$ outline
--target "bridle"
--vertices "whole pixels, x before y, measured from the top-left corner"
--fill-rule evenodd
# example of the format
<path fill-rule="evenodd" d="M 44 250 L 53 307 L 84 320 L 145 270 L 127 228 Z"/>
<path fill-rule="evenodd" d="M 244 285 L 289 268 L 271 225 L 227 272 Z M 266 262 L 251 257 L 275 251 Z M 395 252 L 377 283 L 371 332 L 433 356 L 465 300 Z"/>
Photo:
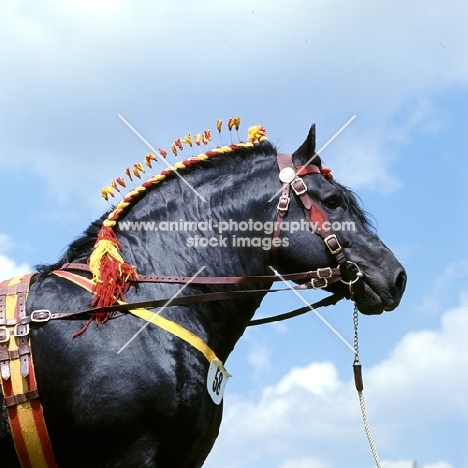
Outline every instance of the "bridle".
<path fill-rule="evenodd" d="M 352 287 L 363 275 L 358 266 L 346 259 L 344 251 L 332 229 L 327 212 L 307 194 L 307 187 L 302 177 L 304 175 L 317 174 L 328 178 L 332 178 L 329 170 L 314 164 L 294 167 L 291 154 L 277 153 L 277 160 L 279 171 L 279 178 L 283 185 L 277 208 L 277 213 L 272 245 L 272 260 L 275 265 L 278 257 L 277 242 L 273 242 L 280 237 L 282 224 L 288 212 L 291 199 L 291 189 L 301 202 L 307 221 L 314 223 L 314 232 L 320 236 L 337 263 L 336 267 L 327 267 L 309 271 L 282 275 L 246 276 L 234 277 L 230 276 L 208 277 L 167 276 L 155 275 L 140 275 L 130 283 L 160 283 L 202 285 L 236 285 L 252 283 L 262 284 L 283 281 L 293 281 L 299 283 L 293 289 L 321 289 L 339 281 L 348 285 L 352 299 Z M 270 292 L 290 290 L 292 288 L 278 289 L 261 288 L 263 289 L 247 289 L 196 294 L 172 298 L 168 304 L 168 299 L 160 299 L 98 307 L 74 312 L 52 313 L 46 310 L 35 311 L 29 316 L 23 318 L 24 323 L 62 319 L 80 315 L 127 311 L 131 308 L 154 308 L 166 306 L 184 305 L 253 296 Z M 335 304 L 344 297 L 339 294 L 333 294 L 306 308 L 297 309 L 291 312 L 264 319 L 250 321 L 250 326 L 288 318 L 308 312 L 311 307 L 315 308 Z M 51 272 L 61 276 L 60 272 L 71 270 L 89 272 L 89 265 L 82 263 L 66 263 L 58 270 Z"/>
<path fill-rule="evenodd" d="M 291 198 L 290 193 L 291 189 L 300 201 L 308 222 L 313 224 L 315 233 L 321 237 L 331 255 L 336 259 L 339 273 L 335 275 L 333 269 L 329 269 L 329 276 L 321 275 L 318 280 L 311 280 L 310 286 L 315 289 L 326 287 L 330 284 L 339 280 L 348 285 L 351 299 L 353 295 L 352 287 L 363 275 L 357 264 L 347 259 L 329 220 L 328 213 L 308 195 L 307 186 L 301 176 L 306 175 L 317 174 L 329 179 L 333 179 L 330 169 L 324 168 L 320 165 L 312 164 L 294 167 L 291 154 L 278 153 L 277 158 L 279 170 L 279 178 L 283 185 L 277 208 L 276 230 L 274 234 L 274 238 L 280 237 L 282 222 L 288 212 Z M 273 263 L 277 263 L 277 245 L 273 242 L 274 249 L 272 253 Z"/>
<path fill-rule="evenodd" d="M 332 177 L 330 172 L 326 171 L 320 166 L 312 164 L 302 166 L 294 167 L 291 154 L 282 153 L 278 153 L 277 158 L 279 170 L 279 178 L 283 185 L 277 208 L 276 230 L 273 235 L 274 239 L 280 235 L 282 222 L 288 212 L 291 199 L 290 194 L 291 188 L 299 199 L 305 212 L 307 221 L 315 224 L 315 231 L 322 239 L 330 252 L 334 257 L 340 267 L 347 262 L 344 252 L 335 234 L 332 232 L 327 212 L 317 203 L 311 198 L 307 191 L 307 187 L 302 177 L 303 175 L 318 174 L 330 178 Z M 324 277 L 323 286 L 315 283 L 314 288 L 322 288 L 327 286 L 329 282 L 336 280 L 334 276 L 331 275 L 328 280 Z M 273 263 L 277 264 L 277 249 L 275 246 L 272 253 Z"/>

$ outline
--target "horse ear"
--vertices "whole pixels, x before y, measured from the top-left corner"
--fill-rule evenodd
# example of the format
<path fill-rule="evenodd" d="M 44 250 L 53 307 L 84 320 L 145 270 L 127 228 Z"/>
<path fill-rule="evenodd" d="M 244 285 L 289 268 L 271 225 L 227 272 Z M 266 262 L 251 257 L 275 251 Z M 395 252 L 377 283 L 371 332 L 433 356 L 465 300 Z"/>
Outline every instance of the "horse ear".
<path fill-rule="evenodd" d="M 313 157 L 315 153 L 316 133 L 316 128 L 315 124 L 312 124 L 306 139 L 302 145 L 293 153 L 293 157 L 299 161 L 297 162 L 304 162 L 308 160 Z"/>

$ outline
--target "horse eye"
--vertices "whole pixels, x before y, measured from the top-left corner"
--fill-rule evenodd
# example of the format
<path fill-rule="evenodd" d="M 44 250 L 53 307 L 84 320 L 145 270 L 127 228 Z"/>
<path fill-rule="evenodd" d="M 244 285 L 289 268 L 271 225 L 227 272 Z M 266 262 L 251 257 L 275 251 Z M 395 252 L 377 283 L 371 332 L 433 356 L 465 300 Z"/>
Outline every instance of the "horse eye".
<path fill-rule="evenodd" d="M 340 206 L 341 202 L 339 197 L 335 195 L 328 198 L 324 201 L 324 205 L 328 208 L 330 209 L 334 209 Z"/>

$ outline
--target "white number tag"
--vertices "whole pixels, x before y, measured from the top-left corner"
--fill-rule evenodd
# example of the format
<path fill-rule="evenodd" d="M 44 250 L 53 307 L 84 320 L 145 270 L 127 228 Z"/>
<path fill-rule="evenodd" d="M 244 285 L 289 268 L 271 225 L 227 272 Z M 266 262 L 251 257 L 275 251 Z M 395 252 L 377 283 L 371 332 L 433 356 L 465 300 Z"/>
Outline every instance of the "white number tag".
<path fill-rule="evenodd" d="M 227 381 L 231 376 L 226 370 L 223 364 L 220 360 L 212 360 L 208 371 L 207 380 L 207 388 L 208 392 L 215 404 L 219 405 L 223 397 L 224 391 Z"/>

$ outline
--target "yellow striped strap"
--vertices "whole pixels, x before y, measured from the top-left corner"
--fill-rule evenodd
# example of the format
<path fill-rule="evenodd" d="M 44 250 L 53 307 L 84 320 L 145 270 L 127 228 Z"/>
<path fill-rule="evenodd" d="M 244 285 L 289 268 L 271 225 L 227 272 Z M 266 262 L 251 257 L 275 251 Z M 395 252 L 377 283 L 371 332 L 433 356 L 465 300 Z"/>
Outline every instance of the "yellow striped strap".
<path fill-rule="evenodd" d="M 22 468 L 53 468 L 57 467 L 45 423 L 41 404 L 38 395 L 32 356 L 29 358 L 29 372 L 26 377 L 21 376 L 19 359 L 13 359 L 9 362 L 10 370 L 9 379 L 1 378 L 2 391 L 7 405 L 7 411 L 16 451 Z M 17 320 L 18 294 L 9 292 L 8 288 L 24 282 L 29 286 L 30 274 L 24 277 L 14 278 L 0 284 L 0 289 L 6 289 L 5 302 L 6 319 L 12 322 Z M 16 354 L 18 350 L 17 340 L 13 337 L 14 332 L 12 329 L 10 339 L 3 342 L 0 346 L 7 346 L 10 355 Z M 9 290 L 14 291 L 15 287 Z"/>
<path fill-rule="evenodd" d="M 163 317 L 154 312 L 149 311 L 146 309 L 134 309 L 129 311 L 134 315 L 155 325 L 161 328 L 188 343 L 202 353 L 206 358 L 210 362 L 218 359 L 213 350 L 200 338 L 188 330 L 174 322 Z"/>
<path fill-rule="evenodd" d="M 161 328 L 186 342 L 203 354 L 209 362 L 218 359 L 212 349 L 200 338 L 185 328 L 172 321 L 165 318 L 155 313 L 143 308 L 136 309 L 130 309 L 129 312 L 138 317 Z M 56 270 L 52 272 L 55 275 L 69 280 L 90 292 L 93 290 L 93 281 L 89 279 L 64 270 Z M 122 301 L 118 301 L 119 304 L 127 304 Z"/>

